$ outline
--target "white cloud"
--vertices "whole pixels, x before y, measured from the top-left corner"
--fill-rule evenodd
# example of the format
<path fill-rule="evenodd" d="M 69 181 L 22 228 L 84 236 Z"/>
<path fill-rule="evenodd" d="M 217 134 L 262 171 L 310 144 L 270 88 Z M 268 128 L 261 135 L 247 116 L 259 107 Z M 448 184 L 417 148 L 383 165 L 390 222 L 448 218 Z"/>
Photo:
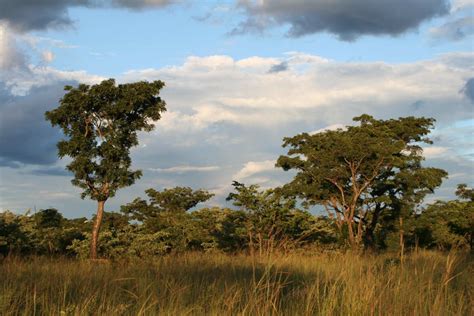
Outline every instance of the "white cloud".
<path fill-rule="evenodd" d="M 327 131 L 333 131 L 339 129 L 344 129 L 345 127 L 345 125 L 343 124 L 333 124 L 328 126 L 327 126 L 323 128 L 310 132 L 309 134 L 315 134 Z"/>
<path fill-rule="evenodd" d="M 90 74 L 85 71 L 63 71 L 47 66 L 40 66 L 28 65 L 28 70 L 19 74 L 14 75 L 10 75 L 9 79 L 5 81 L 10 88 L 12 93 L 16 95 L 24 95 L 28 93 L 28 91 L 35 87 L 40 87 L 60 81 L 74 81 L 82 83 L 91 84 L 98 83 L 106 78 L 96 75 Z"/>
<path fill-rule="evenodd" d="M 426 149 L 427 162 L 454 173 L 466 173 L 452 181 L 461 182 L 472 181 L 465 152 L 457 148 L 470 148 L 466 130 L 442 130 L 458 121 L 472 116 L 472 105 L 460 91 L 474 71 L 474 56 L 472 52 L 443 54 L 433 59 L 399 64 L 380 62 L 341 62 L 299 52 L 291 52 L 277 58 L 254 57 L 237 60 L 227 56 L 189 57 L 183 64 L 159 69 L 132 70 L 120 76 L 119 82 L 131 82 L 141 80 L 164 80 L 166 85 L 161 94 L 169 109 L 157 123 L 155 132 L 140 134 L 140 146 L 133 151 L 133 165 L 145 171 L 142 179 L 129 189 L 121 191 L 109 206 L 114 209 L 150 187 L 161 188 L 178 185 L 207 188 L 218 194 L 220 199 L 232 190 L 230 183 L 234 180 L 250 183 L 258 183 L 268 187 L 287 183 L 293 174 L 274 167 L 275 159 L 286 151 L 281 146 L 283 137 L 306 131 L 318 131 L 332 129 L 351 124 L 352 117 L 367 113 L 379 118 L 394 118 L 408 115 L 434 117 L 437 121 L 434 136 L 435 145 Z M 52 68 L 27 65 L 28 76 L 10 77 L 7 85 L 18 93 L 27 93 L 31 87 L 40 87 L 51 82 L 73 80 L 89 83 L 99 82 L 103 77 L 82 71 L 63 71 Z M 285 71 L 269 73 L 270 67 L 285 62 Z M 67 177 L 58 177 L 54 181 L 63 181 L 63 186 L 69 186 Z M 17 182 L 24 181 L 24 175 L 19 175 Z M 19 196 L 15 205 L 23 203 Z M 450 189 L 456 185 L 450 182 Z"/>
<path fill-rule="evenodd" d="M 233 175 L 233 180 L 240 181 L 244 179 L 248 178 L 256 174 L 267 171 L 275 170 L 275 161 L 273 160 L 266 160 L 264 161 L 250 161 L 246 163 L 245 164 L 243 168 L 239 170 L 236 174 Z"/>
<path fill-rule="evenodd" d="M 161 172 L 160 179 L 167 178 L 173 184 L 209 188 L 221 199 L 232 190 L 231 181 L 235 180 L 247 183 L 257 183 L 267 187 L 284 184 L 293 174 L 274 167 L 274 160 L 285 151 L 281 148 L 282 138 L 306 131 L 318 131 L 340 128 L 350 124 L 352 117 L 367 113 L 379 118 L 393 118 L 412 115 L 436 118 L 437 129 L 447 126 L 472 114 L 472 106 L 459 92 L 474 70 L 474 54 L 470 52 L 445 54 L 429 60 L 398 64 L 379 62 L 340 62 L 298 52 L 291 52 L 280 58 L 255 57 L 237 60 L 227 56 L 189 57 L 182 65 L 157 69 L 134 70 L 127 72 L 120 78 L 121 82 L 162 79 L 166 84 L 162 96 L 166 100 L 168 110 L 156 124 L 156 131 L 142 137 L 148 146 L 136 153 L 145 162 L 158 160 L 168 164 L 200 164 L 205 161 L 211 165 L 226 166 L 212 173 L 212 177 L 203 172 L 183 173 Z M 427 149 L 427 162 L 456 173 L 466 164 L 465 159 L 460 153 L 433 149 Z M 282 72 L 268 73 L 271 66 L 286 61 L 287 68 Z M 450 139 L 449 144 L 435 140 L 435 145 L 439 147 L 453 147 L 460 139 Z M 455 180 L 469 182 L 464 177 Z M 451 157 L 459 157 L 455 163 Z"/>
<path fill-rule="evenodd" d="M 76 81 L 86 83 L 97 83 L 105 78 L 82 71 L 64 71 L 43 65 L 53 61 L 55 56 L 51 50 L 40 50 L 38 46 L 38 42 L 51 42 L 57 45 L 63 42 L 58 41 L 58 43 L 51 39 L 39 38 L 18 34 L 10 28 L 4 23 L 0 22 L 0 82 L 10 89 L 10 92 L 15 95 L 26 95 L 31 88 L 54 84 L 56 81 Z M 30 63 L 30 55 L 37 57 L 43 62 L 37 65 Z M 24 46 L 29 47 L 28 54 L 22 49 Z"/>
<path fill-rule="evenodd" d="M 433 146 L 429 147 L 423 148 L 423 155 L 427 158 L 436 158 L 444 155 L 449 152 L 450 149 L 446 147 L 436 146 Z"/>
<path fill-rule="evenodd" d="M 169 116 L 170 120 L 168 126 L 178 128 L 190 128 L 179 123 L 186 122 L 197 128 L 204 128 L 217 122 L 229 122 L 240 125 L 257 125 L 271 127 L 290 122 L 301 121 L 311 122 L 315 120 L 314 113 L 318 112 L 318 118 L 330 125 L 348 121 L 353 116 L 366 112 L 376 115 L 389 116 L 412 113 L 413 109 L 409 106 L 421 99 L 427 106 L 417 112 L 421 114 L 435 116 L 439 119 L 455 119 L 461 117 L 462 113 L 453 116 L 452 109 L 445 108 L 445 104 L 465 104 L 459 92 L 468 77 L 472 75 L 474 60 L 474 54 L 466 53 L 443 55 L 435 59 L 410 63 L 394 64 L 379 62 L 362 62 L 358 63 L 333 61 L 310 55 L 292 52 L 287 59 L 253 57 L 239 60 L 235 60 L 228 56 L 189 57 L 183 65 L 158 69 L 132 70 L 122 76 L 121 81 L 149 80 L 162 79 L 168 84 L 163 91 L 163 95 L 174 114 Z M 269 69 L 279 61 L 287 61 L 288 71 L 268 74 Z M 176 124 L 172 123 L 171 119 L 177 119 Z"/>
<path fill-rule="evenodd" d="M 23 52 L 19 48 L 16 41 L 14 36 L 5 23 L 0 22 L 0 71 L 3 71 L 0 75 L 0 80 L 7 71 L 20 71 L 26 68 L 27 59 Z"/>
<path fill-rule="evenodd" d="M 149 168 L 148 170 L 156 172 L 169 173 L 178 173 L 178 174 L 190 172 L 207 172 L 219 170 L 221 168 L 218 166 L 196 166 L 184 165 L 182 166 L 177 166 L 166 168 Z"/>

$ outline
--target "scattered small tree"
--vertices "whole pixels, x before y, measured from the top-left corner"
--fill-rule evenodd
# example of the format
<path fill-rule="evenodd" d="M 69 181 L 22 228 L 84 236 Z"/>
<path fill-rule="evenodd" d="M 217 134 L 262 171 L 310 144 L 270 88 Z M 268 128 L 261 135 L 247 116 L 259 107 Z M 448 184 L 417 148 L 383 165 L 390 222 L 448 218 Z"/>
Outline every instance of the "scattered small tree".
<path fill-rule="evenodd" d="M 192 216 L 188 211 L 197 205 L 210 199 L 214 195 L 204 190 L 194 190 L 188 187 L 175 187 L 170 189 L 165 189 L 162 191 L 151 189 L 145 190 L 148 197 L 148 201 L 140 198 L 137 198 L 130 203 L 121 207 L 121 212 L 125 214 L 132 220 L 140 222 L 140 230 L 143 235 L 150 235 L 147 241 L 161 244 L 160 248 L 167 251 L 182 251 L 195 248 L 199 248 L 202 246 L 199 241 L 201 239 L 199 230 Z"/>
<path fill-rule="evenodd" d="M 456 193 L 458 199 L 447 201 L 437 201 L 426 206 L 421 214 L 415 215 L 411 225 L 412 231 L 410 235 L 412 242 L 425 247 L 447 249 L 455 247 L 461 247 L 474 249 L 474 190 L 468 187 L 464 184 L 459 184 Z"/>
<path fill-rule="evenodd" d="M 326 238 L 330 235 L 331 227 L 329 223 L 320 218 L 316 218 L 307 212 L 296 207 L 297 202 L 295 196 L 283 195 L 280 188 L 271 189 L 260 191 L 258 185 L 253 185 L 247 186 L 234 180 L 233 184 L 235 192 L 230 193 L 226 200 L 233 201 L 234 205 L 239 207 L 246 215 L 246 228 L 248 241 L 251 252 L 256 248 L 261 255 L 265 251 L 271 251 L 274 249 L 284 249 L 312 241 L 327 241 L 332 238 Z"/>
<path fill-rule="evenodd" d="M 59 126 L 66 138 L 58 143 L 59 157 L 69 156 L 72 160 L 66 167 L 75 176 L 71 183 L 83 189 L 82 198 L 89 197 L 98 202 L 97 211 L 92 232 L 90 254 L 91 259 L 97 259 L 97 243 L 103 215 L 105 202 L 116 193 L 118 189 L 132 185 L 141 175 L 141 171 L 131 169 L 130 149 L 138 144 L 137 131 L 151 131 L 154 127 L 154 121 L 160 120 L 162 112 L 166 111 L 165 103 L 159 96 L 159 92 L 164 86 L 163 81 L 143 82 L 116 85 L 114 79 L 109 79 L 95 85 L 80 84 L 75 88 L 71 86 L 64 87 L 67 92 L 61 100 L 58 108 L 45 113 L 46 119 L 50 121 L 53 126 Z"/>

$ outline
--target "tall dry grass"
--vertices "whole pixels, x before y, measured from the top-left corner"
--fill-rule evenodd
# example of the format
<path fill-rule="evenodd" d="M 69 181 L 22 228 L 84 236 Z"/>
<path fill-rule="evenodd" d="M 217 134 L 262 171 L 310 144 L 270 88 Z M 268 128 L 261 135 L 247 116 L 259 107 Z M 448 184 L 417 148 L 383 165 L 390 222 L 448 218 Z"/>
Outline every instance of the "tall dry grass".
<path fill-rule="evenodd" d="M 33 258 L 28 260 L 11 258 L 3 261 L 0 267 L 0 315 L 7 315 L 359 315 L 474 315 L 473 304 L 474 269 L 472 258 L 467 254 L 447 254 L 423 251 L 407 256 L 402 264 L 388 255 L 364 256 L 349 253 L 309 255 L 299 254 L 252 257 L 243 255 L 203 254 L 190 254 L 171 256 L 145 261 L 127 261 L 95 264 L 85 261 Z"/>

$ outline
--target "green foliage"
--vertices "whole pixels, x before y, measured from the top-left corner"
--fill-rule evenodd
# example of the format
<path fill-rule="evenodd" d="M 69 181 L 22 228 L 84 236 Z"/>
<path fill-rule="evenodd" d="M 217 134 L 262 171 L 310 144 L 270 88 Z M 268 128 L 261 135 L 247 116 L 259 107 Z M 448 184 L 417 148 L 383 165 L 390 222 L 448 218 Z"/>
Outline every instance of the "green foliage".
<path fill-rule="evenodd" d="M 191 212 L 183 210 L 175 211 L 159 210 L 142 222 L 130 219 L 130 213 L 124 214 L 104 211 L 104 223 L 99 241 L 99 252 L 102 257 L 114 259 L 127 258 L 146 258 L 190 251 L 237 252 L 255 249 L 260 251 L 297 249 L 303 247 L 313 247 L 331 250 L 339 246 L 336 225 L 331 219 L 313 215 L 305 210 L 298 209 L 293 199 L 280 195 L 280 189 L 260 190 L 256 185 L 248 186 L 235 182 L 236 190 L 229 196 L 240 209 L 236 210 L 215 207 L 199 209 Z M 64 218 L 56 209 L 45 209 L 33 214 L 20 215 L 9 212 L 0 213 L 0 254 L 6 256 L 10 254 L 23 255 L 76 255 L 84 259 L 88 256 L 91 233 L 83 233 L 91 228 L 94 219 L 88 220 L 84 218 L 70 219 Z M 462 247 L 472 249 L 474 232 L 474 206 L 473 201 L 461 198 L 453 201 L 439 201 L 425 207 L 421 213 L 414 213 L 404 221 L 403 228 L 395 225 L 389 230 L 380 225 L 375 233 L 384 235 L 388 249 L 398 250 L 399 229 L 403 230 L 408 248 L 417 245 L 421 247 L 445 249 Z M 198 189 L 199 195 L 204 192 Z"/>
<path fill-rule="evenodd" d="M 131 219 L 139 221 L 146 224 L 156 218 L 161 213 L 167 212 L 174 213 L 182 213 L 187 211 L 199 204 L 208 200 L 215 195 L 203 190 L 195 190 L 195 191 L 188 187 L 174 187 L 176 188 L 166 189 L 161 192 L 151 188 L 145 191 L 148 196 L 149 202 L 140 198 L 136 198 L 133 202 L 121 207 L 121 212 L 128 215 Z"/>
<path fill-rule="evenodd" d="M 334 240 L 334 228 L 329 221 L 319 218 L 315 218 L 307 212 L 296 208 L 296 197 L 293 196 L 283 195 L 279 188 L 260 191 L 257 185 L 244 186 L 246 185 L 234 181 L 233 185 L 236 192 L 230 193 L 227 199 L 233 202 L 234 205 L 240 207 L 243 212 L 247 215 L 246 222 L 246 226 L 249 242 L 252 245 L 256 244 L 259 249 L 276 247 L 277 248 L 299 245 L 316 240 L 329 242 Z"/>
<path fill-rule="evenodd" d="M 466 200 L 474 201 L 474 189 L 472 188 L 467 187 L 467 185 L 465 184 L 460 184 L 457 186 L 456 195 L 460 198 Z"/>
<path fill-rule="evenodd" d="M 221 250 L 227 252 L 234 252 L 246 249 L 248 242 L 247 229 L 246 225 L 247 221 L 247 216 L 245 212 L 237 210 L 237 211 L 225 208 L 212 207 L 214 208 L 204 208 L 191 213 L 194 222 L 198 229 L 201 245 L 204 250 Z"/>
<path fill-rule="evenodd" d="M 8 212 L 0 213 L 0 253 L 4 254 L 26 254 L 49 255 L 67 255 L 74 254 L 67 248 L 76 240 L 80 240 L 84 239 L 82 223 L 84 223 L 85 218 L 70 220 L 66 219 L 55 209 L 45 209 L 33 214 L 19 215 Z"/>
<path fill-rule="evenodd" d="M 310 205 L 322 204 L 335 220 L 341 233 L 347 234 L 350 243 L 354 248 L 364 242 L 367 247 L 373 247 L 375 243 L 374 230 L 381 225 L 389 230 L 395 219 L 412 212 L 417 204 L 421 203 L 426 194 L 430 193 L 441 184 L 442 180 L 447 174 L 444 170 L 422 167 L 421 163 L 423 159 L 420 142 L 431 143 L 429 139 L 425 137 L 433 126 L 434 119 L 410 117 L 386 120 L 377 120 L 367 114 L 353 119 L 361 125 L 313 134 L 304 133 L 284 139 L 283 147 L 290 147 L 288 154 L 279 157 L 277 165 L 285 170 L 296 169 L 297 173 L 293 181 L 284 187 L 287 195 L 296 195 Z M 382 239 L 378 244 L 384 244 Z"/>
<path fill-rule="evenodd" d="M 113 78 L 92 86 L 81 84 L 76 88 L 69 86 L 64 87 L 67 92 L 60 101 L 60 107 L 45 113 L 45 117 L 53 125 L 61 128 L 66 139 L 61 140 L 58 144 L 58 151 L 59 157 L 69 156 L 72 160 L 66 168 L 74 174 L 73 184 L 83 189 L 82 198 L 88 196 L 92 199 L 98 201 L 97 216 L 92 230 L 91 249 L 91 258 L 97 258 L 97 243 L 104 210 L 104 203 L 109 197 L 113 197 L 118 189 L 132 185 L 143 174 L 138 170 L 131 170 L 130 149 L 138 144 L 137 132 L 142 131 L 151 131 L 154 127 L 154 121 L 159 120 L 162 112 L 166 111 L 165 103 L 159 96 L 160 90 L 164 87 L 164 83 L 160 81 L 148 82 L 143 81 L 134 83 L 116 85 Z"/>
<path fill-rule="evenodd" d="M 191 214 L 187 212 L 198 204 L 208 200 L 214 195 L 204 190 L 193 190 L 188 187 L 174 187 L 176 188 L 166 189 L 160 192 L 153 189 L 145 190 L 149 201 L 138 198 L 126 205 L 121 207 L 121 212 L 127 215 L 132 220 L 138 221 L 141 225 L 142 233 L 151 234 L 147 239 L 150 240 L 158 238 L 163 245 L 160 249 L 179 252 L 195 248 L 200 249 L 206 237 L 201 236 L 200 228 Z"/>
<path fill-rule="evenodd" d="M 427 206 L 421 214 L 417 215 L 412 223 L 411 230 L 411 242 L 426 247 L 446 249 L 457 247 L 465 247 L 473 249 L 474 243 L 474 201 L 471 199 L 473 190 L 462 183 L 456 192 L 461 199 L 449 201 L 438 201 Z"/>
<path fill-rule="evenodd" d="M 5 255 L 12 253 L 20 253 L 28 250 L 29 246 L 29 241 L 27 235 L 22 228 L 22 218 L 9 211 L 0 213 L 0 254 Z"/>
<path fill-rule="evenodd" d="M 59 126 L 62 130 L 66 139 L 58 142 L 59 157 L 69 156 L 73 159 L 66 168 L 74 174 L 73 184 L 83 189 L 82 197 L 89 196 L 94 200 L 103 201 L 114 195 L 117 189 L 131 185 L 141 175 L 140 171 L 131 171 L 130 148 L 138 144 L 137 131 L 151 131 L 154 127 L 153 121 L 160 120 L 162 112 L 166 110 L 165 104 L 158 95 L 164 83 L 160 81 L 123 84 L 116 85 L 113 78 L 92 86 L 81 84 L 76 88 L 69 86 L 64 87 L 67 92 L 61 100 L 59 107 L 44 114 L 53 126 Z"/>

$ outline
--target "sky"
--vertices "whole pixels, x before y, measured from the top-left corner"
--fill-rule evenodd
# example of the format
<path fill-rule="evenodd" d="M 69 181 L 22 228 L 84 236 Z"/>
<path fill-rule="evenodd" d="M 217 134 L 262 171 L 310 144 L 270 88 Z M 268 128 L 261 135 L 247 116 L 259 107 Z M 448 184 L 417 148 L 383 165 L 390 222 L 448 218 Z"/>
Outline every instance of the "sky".
<path fill-rule="evenodd" d="M 57 158 L 56 144 L 62 135 L 44 119 L 44 112 L 58 106 L 65 84 L 93 84 L 112 77 L 120 83 L 161 80 L 167 84 L 161 94 L 167 105 L 167 111 L 151 133 L 140 133 L 139 145 L 132 150 L 133 168 L 142 169 L 144 176 L 132 186 L 121 190 L 106 205 L 106 210 L 114 210 L 138 197 L 144 197 L 146 188 L 162 189 L 177 186 L 207 189 L 216 195 L 206 206 L 224 205 L 233 180 L 266 188 L 282 185 L 290 180 L 293 174 L 274 167 L 275 160 L 286 151 L 281 147 L 283 137 L 351 125 L 352 118 L 364 113 L 383 119 L 414 115 L 436 118 L 435 128 L 430 136 L 435 143 L 424 147 L 425 165 L 444 168 L 450 177 L 426 202 L 451 199 L 457 183 L 474 184 L 474 0 L 292 0 L 229 1 L 117 0 L 0 0 L 0 209 L 21 213 L 52 207 L 56 208 L 68 217 L 92 216 L 96 207 L 93 201 L 80 199 L 80 189 L 71 186 L 72 175 L 64 171 L 69 159 Z"/>

